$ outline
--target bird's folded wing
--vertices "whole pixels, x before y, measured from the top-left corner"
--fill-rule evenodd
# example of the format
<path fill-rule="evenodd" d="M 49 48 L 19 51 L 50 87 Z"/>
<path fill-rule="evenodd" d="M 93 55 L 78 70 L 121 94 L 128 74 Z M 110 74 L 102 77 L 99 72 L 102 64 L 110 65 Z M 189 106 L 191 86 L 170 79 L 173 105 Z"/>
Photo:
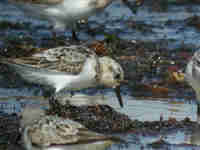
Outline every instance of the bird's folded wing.
<path fill-rule="evenodd" d="M 62 52 L 58 49 L 54 49 L 52 52 L 50 48 L 49 50 L 34 54 L 34 55 L 26 57 L 14 58 L 2 58 L 0 59 L 0 63 L 6 64 L 13 67 L 20 68 L 22 68 L 18 70 L 25 70 L 33 72 L 42 72 L 57 73 L 67 74 L 76 75 L 80 73 L 86 61 L 89 56 L 87 56 L 84 54 L 79 53 L 71 50 Z"/>
<path fill-rule="evenodd" d="M 52 81 L 52 78 L 59 77 L 59 79 L 63 79 L 61 77 L 68 75 L 77 75 L 81 72 L 84 65 L 87 59 L 91 56 L 96 56 L 94 52 L 84 47 L 74 46 L 70 46 L 68 47 L 62 47 L 54 48 L 38 52 L 27 57 L 11 58 L 0 58 L 0 62 L 1 64 L 5 64 L 7 65 L 19 74 L 24 79 L 34 83 L 35 83 L 36 79 L 38 84 L 39 83 L 43 84 L 43 82 L 48 82 L 44 80 L 48 80 L 49 84 L 51 83 L 49 81 Z"/>
<path fill-rule="evenodd" d="M 29 82 L 43 85 L 43 84 L 52 86 L 54 83 L 48 81 L 51 81 L 53 77 L 61 76 L 65 76 L 66 74 L 67 73 L 53 71 L 43 68 L 43 69 L 32 67 L 31 65 L 23 64 L 18 64 L 11 62 L 7 60 L 4 60 L 0 59 L 0 64 L 5 64 L 12 70 L 18 74 L 25 80 Z"/>

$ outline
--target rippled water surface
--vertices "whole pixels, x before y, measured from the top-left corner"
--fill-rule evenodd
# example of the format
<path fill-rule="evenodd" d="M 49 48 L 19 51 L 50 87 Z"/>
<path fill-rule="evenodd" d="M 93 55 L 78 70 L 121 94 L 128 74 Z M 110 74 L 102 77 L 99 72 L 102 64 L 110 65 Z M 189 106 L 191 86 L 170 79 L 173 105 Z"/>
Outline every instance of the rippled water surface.
<path fill-rule="evenodd" d="M 199 30 L 192 27 L 186 26 L 186 19 L 195 15 L 199 15 L 200 8 L 198 4 L 180 5 L 174 5 L 172 4 L 168 6 L 168 10 L 164 12 L 160 12 L 152 11 L 152 7 L 144 5 L 138 9 L 136 14 L 133 14 L 129 8 L 119 2 L 115 2 L 108 7 L 105 11 L 89 18 L 89 26 L 92 28 L 103 25 L 106 32 L 111 33 L 117 33 L 121 37 L 125 39 L 129 39 L 149 41 L 153 41 L 160 40 L 164 39 L 171 40 L 170 46 L 176 46 L 182 42 L 188 44 L 192 44 L 199 48 L 200 41 Z M 43 21 L 39 21 L 26 16 L 18 9 L 14 6 L 3 2 L 0 5 L 0 21 L 7 20 L 13 22 L 29 22 L 33 26 L 43 25 L 47 25 L 47 22 Z M 19 34 L 19 33 L 28 34 L 25 32 L 31 32 L 29 31 L 19 30 L 15 31 L 10 29 L 6 33 L 3 30 L 3 34 L 0 30 L 0 35 Z M 33 36 L 38 36 L 42 34 L 49 34 L 49 32 L 44 28 L 38 31 L 34 31 Z M 79 33 L 80 38 L 85 39 L 92 38 L 83 32 Z M 96 36 L 97 39 L 103 39 L 102 34 Z M 134 22 L 136 23 L 137 27 L 130 25 Z M 65 34 L 71 34 L 70 32 Z"/>

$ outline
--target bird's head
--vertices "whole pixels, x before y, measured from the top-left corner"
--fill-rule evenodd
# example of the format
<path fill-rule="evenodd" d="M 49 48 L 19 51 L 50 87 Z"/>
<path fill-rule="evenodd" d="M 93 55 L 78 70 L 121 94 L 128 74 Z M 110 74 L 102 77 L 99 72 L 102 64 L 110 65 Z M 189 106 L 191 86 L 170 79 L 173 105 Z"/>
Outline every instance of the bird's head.
<path fill-rule="evenodd" d="M 121 106 L 122 107 L 123 107 L 123 103 L 120 94 L 120 85 L 124 80 L 124 72 L 120 64 L 118 63 L 114 60 L 109 57 L 105 57 L 107 56 L 99 58 L 100 66 L 101 75 L 99 80 L 100 84 L 107 87 L 114 88 L 118 98 L 119 102 Z"/>

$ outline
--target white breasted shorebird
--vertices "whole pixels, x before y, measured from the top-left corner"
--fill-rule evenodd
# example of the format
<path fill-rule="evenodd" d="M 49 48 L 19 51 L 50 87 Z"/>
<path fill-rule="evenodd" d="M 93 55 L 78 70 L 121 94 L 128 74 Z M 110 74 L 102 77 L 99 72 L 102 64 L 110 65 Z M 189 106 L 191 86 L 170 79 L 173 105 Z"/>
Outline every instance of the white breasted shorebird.
<path fill-rule="evenodd" d="M 89 130 L 79 123 L 71 120 L 55 116 L 49 115 L 49 116 L 45 114 L 44 110 L 41 110 L 39 107 L 35 108 L 28 107 L 24 109 L 21 115 L 21 119 L 20 123 L 22 135 L 22 139 L 24 146 L 27 150 L 78 150 L 76 149 L 87 150 L 92 149 L 99 150 L 103 150 L 107 148 L 112 144 L 121 141 L 119 138 L 111 136 L 100 134 Z"/>
<path fill-rule="evenodd" d="M 102 86 L 112 88 L 114 88 L 118 98 L 121 107 L 123 107 L 122 99 L 120 93 L 120 85 L 124 80 L 124 73 L 122 67 L 116 61 L 111 58 L 106 56 L 102 57 L 98 57 L 92 50 L 84 46 L 73 45 L 71 46 L 59 47 L 45 50 L 34 54 L 28 57 L 14 58 L 0 58 L 0 63 L 8 65 L 12 69 L 17 73 L 25 80 L 29 82 L 45 86 L 49 88 L 48 90 L 53 89 L 53 94 L 51 91 L 51 96 L 55 95 L 59 92 L 64 89 L 71 91 L 78 90 L 91 87 Z"/>
<path fill-rule="evenodd" d="M 76 24 L 78 20 L 86 19 L 90 16 L 102 10 L 107 7 L 110 3 L 114 1 L 115 0 L 7 0 L 10 2 L 14 4 L 19 7 L 22 11 L 24 11 L 25 15 L 31 16 L 31 17 L 49 21 L 51 23 L 52 23 L 55 28 L 60 28 L 62 29 L 67 27 L 72 28 L 72 34 L 73 38 L 77 39 L 75 32 Z M 121 0 L 124 1 L 126 0 Z"/>
<path fill-rule="evenodd" d="M 195 91 L 197 100 L 197 112 L 199 117 L 200 115 L 200 51 L 196 51 L 193 56 L 191 60 L 188 63 L 186 68 L 185 77 L 188 82 L 192 87 Z"/>

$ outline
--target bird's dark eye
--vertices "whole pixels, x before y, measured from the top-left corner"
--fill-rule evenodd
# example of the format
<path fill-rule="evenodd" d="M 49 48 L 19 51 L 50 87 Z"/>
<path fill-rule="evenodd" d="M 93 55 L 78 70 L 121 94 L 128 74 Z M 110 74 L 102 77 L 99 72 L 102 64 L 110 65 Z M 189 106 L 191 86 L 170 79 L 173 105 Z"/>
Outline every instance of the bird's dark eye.
<path fill-rule="evenodd" d="M 115 79 L 120 79 L 120 74 L 116 74 L 115 77 Z"/>

